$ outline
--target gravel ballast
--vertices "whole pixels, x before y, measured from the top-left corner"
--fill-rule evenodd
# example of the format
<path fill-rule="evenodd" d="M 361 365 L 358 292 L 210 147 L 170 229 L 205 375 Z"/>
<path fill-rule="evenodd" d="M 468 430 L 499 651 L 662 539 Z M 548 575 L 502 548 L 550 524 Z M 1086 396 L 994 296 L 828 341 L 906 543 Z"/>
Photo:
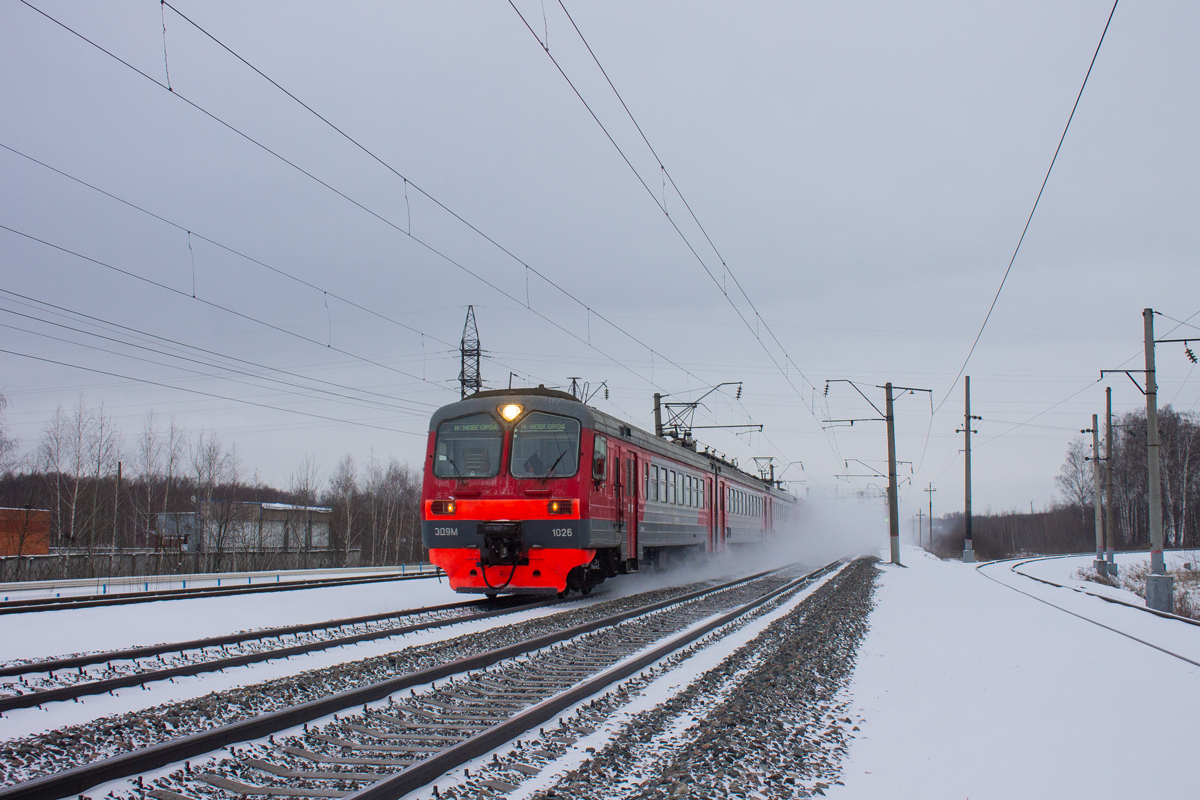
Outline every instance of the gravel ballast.
<path fill-rule="evenodd" d="M 877 571 L 871 559 L 861 559 L 848 566 L 714 668 L 708 670 L 681 691 L 649 709 L 632 715 L 603 746 L 558 780 L 533 792 L 534 799 L 569 798 L 581 800 L 697 798 L 802 798 L 820 796 L 840 779 L 840 762 L 858 724 L 849 716 L 846 686 L 853 671 L 856 653 L 867 629 Z M 496 763 L 493 774 L 472 774 L 473 780 L 442 793 L 444 797 L 467 798 L 489 797 L 488 780 L 497 778 L 514 786 L 524 782 L 520 775 L 551 768 L 569 750 L 553 737 L 541 737 Z M 624 683 L 563 722 L 563 730 L 578 738 L 604 726 L 604 722 L 636 699 L 649 684 L 701 649 L 695 646 L 648 673 Z M 526 790 L 514 794 L 529 797 Z"/>

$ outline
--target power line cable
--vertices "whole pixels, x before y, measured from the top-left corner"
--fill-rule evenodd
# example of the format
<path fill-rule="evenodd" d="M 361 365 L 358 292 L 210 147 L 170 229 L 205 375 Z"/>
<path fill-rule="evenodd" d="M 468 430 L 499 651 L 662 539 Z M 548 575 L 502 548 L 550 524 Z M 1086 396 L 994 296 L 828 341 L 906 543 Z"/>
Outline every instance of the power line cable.
<path fill-rule="evenodd" d="M 283 327 L 273 324 L 206 299 L 197 297 L 168 285 L 83 254 L 5 225 L 0 224 L 0 230 L 4 230 L 59 251 L 178 295 L 198 302 L 245 320 L 250 321 L 279 332 L 403 376 L 445 389 L 444 385 L 404 371 L 393 368 L 382 363 L 324 343 Z"/>
<path fill-rule="evenodd" d="M 949 398 L 958 381 L 962 376 L 977 346 L 997 303 L 1031 223 L 1072 121 L 1108 30 L 1119 0 L 1115 0 L 1094 53 L 1053 156 L 1012 256 L 983 321 L 970 349 L 949 390 L 937 408 L 938 411 Z"/>
<path fill-rule="evenodd" d="M 135 343 L 1 307 L 0 312 L 125 346 L 254 379 L 278 384 L 305 392 L 316 392 L 340 398 L 339 402 L 348 402 L 360 407 L 401 411 L 412 414 L 427 414 L 428 410 L 410 408 L 352 396 L 329 390 L 316 388 L 285 380 L 266 376 Z M 122 352 L 52 336 L 43 332 L 10 326 L 5 327 L 95 350 L 164 366 L 187 370 L 206 377 L 227 380 L 258 388 L 267 388 L 261 384 L 242 381 L 223 375 L 199 372 L 185 367 L 144 359 Z M 315 395 L 292 392 L 297 395 L 316 399 Z"/>
<path fill-rule="evenodd" d="M 181 370 L 202 377 L 224 380 L 258 389 L 271 389 L 260 384 L 241 380 L 222 375 L 218 375 L 147 358 L 96 345 L 91 345 L 44 332 L 0 322 L 0 327 L 33 335 L 70 345 L 90 351 L 106 353 L 148 364 Z M 311 395 L 293 391 L 288 393 L 294 396 L 310 399 L 318 399 Z M 367 406 L 374 410 L 394 410 L 389 407 L 382 407 L 378 405 Z M 6 309 L 7 313 L 15 313 Z"/>
<path fill-rule="evenodd" d="M 348 420 L 292 409 L 252 401 L 178 386 L 148 379 L 135 377 L 61 361 L 1 348 L 0 353 L 12 355 L 37 361 L 76 369 L 115 378 L 156 386 L 227 401 L 338 423 L 370 428 L 395 433 L 424 437 L 426 433 L 416 433 L 352 420 Z"/>
<path fill-rule="evenodd" d="M 350 386 L 302 374 L 276 367 L 272 367 L 187 343 L 120 324 L 9 290 L 0 288 L 0 293 L 16 298 L 18 303 L 37 310 L 53 309 L 50 313 L 61 312 L 57 315 L 67 319 L 77 318 L 92 323 L 101 328 L 105 326 L 116 331 L 123 331 L 143 337 L 143 341 L 156 340 L 188 350 L 246 365 L 253 368 L 265 370 L 333 387 L 375 396 L 398 402 L 407 402 L 415 405 L 436 408 L 435 404 L 401 398 L 367 389 Z"/>
<path fill-rule="evenodd" d="M 1015 424 L 1010 428 L 977 444 L 976 447 L 980 447 L 1006 435 L 1060 406 L 1099 383 L 1103 377 L 1089 383 L 1061 400 L 1042 410 L 1020 423 Z M 1168 336 L 1184 325 L 1189 325 L 1189 321 L 1200 314 L 1199 310 L 1181 321 L 1156 312 L 1154 314 L 1163 316 L 1178 323 L 1175 327 L 1166 332 L 1163 336 Z M 1136 358 L 1144 353 L 1134 353 L 1119 364 L 1118 369 Z"/>
<path fill-rule="evenodd" d="M 384 321 L 421 336 L 451 347 L 457 347 L 454 343 L 406 324 L 333 291 L 329 290 L 193 230 L 152 211 L 8 145 L 0 142 L 0 147 L 63 177 L 166 224 L 182 232 L 186 232 L 189 238 L 189 251 L 191 250 L 190 237 L 195 237 L 312 290 L 322 293 L 327 301 L 330 297 Z M 497 361 L 496 363 L 511 371 L 516 372 L 510 365 Z"/>
<path fill-rule="evenodd" d="M 401 322 L 387 315 L 360 304 L 333 291 L 326 289 L 195 231 L 101 188 L 1 142 L 0 148 L 26 159 L 57 174 L 177 229 L 299 284 L 324 294 L 357 309 L 416 334 L 426 337 L 450 347 L 455 347 L 455 343 L 442 339 Z"/>

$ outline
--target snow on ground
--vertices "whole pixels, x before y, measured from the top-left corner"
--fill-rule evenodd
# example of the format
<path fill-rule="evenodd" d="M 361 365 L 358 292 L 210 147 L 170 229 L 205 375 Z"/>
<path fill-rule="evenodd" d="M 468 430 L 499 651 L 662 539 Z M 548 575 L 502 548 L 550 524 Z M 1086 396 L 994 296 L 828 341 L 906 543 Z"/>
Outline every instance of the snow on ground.
<path fill-rule="evenodd" d="M 1191 712 L 1200 706 L 1200 668 L 1055 608 L 1050 603 L 1200 661 L 1200 628 L 1015 575 L 1006 561 L 975 568 L 958 562 L 943 562 L 915 548 L 904 549 L 905 569 L 883 564 L 871 624 L 850 690 L 857 714 L 865 719 L 844 763 L 843 787 L 831 787 L 829 796 L 848 798 L 946 798 L 1179 797 L 1191 794 L 1195 723 Z"/>
<path fill-rule="evenodd" d="M 422 607 L 473 599 L 453 592 L 445 579 L 425 578 L 411 580 L 215 597 L 169 600 L 114 606 L 0 615 L 0 662 L 188 640 L 239 631 L 283 626 Z"/>

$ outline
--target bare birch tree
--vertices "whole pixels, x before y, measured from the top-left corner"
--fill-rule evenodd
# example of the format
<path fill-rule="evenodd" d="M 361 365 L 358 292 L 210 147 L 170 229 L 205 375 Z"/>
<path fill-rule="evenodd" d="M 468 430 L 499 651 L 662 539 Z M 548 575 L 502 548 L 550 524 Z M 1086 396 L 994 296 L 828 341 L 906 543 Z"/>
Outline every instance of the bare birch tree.
<path fill-rule="evenodd" d="M 347 561 L 356 537 L 354 524 L 356 516 L 356 501 L 358 492 L 356 466 L 352 455 L 347 454 L 338 464 L 330 480 L 330 493 L 335 513 L 341 518 L 343 561 Z"/>
<path fill-rule="evenodd" d="M 5 396 L 0 392 L 0 475 L 8 474 L 16 468 L 18 461 L 19 443 L 17 439 L 11 436 L 5 427 L 2 413 L 7 406 L 8 402 Z"/>

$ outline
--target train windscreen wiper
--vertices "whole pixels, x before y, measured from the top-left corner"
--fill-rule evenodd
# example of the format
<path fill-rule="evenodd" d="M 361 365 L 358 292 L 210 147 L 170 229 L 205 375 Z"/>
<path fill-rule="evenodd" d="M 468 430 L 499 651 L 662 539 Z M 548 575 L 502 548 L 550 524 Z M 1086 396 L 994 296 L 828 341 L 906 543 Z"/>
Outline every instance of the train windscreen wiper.
<path fill-rule="evenodd" d="M 562 460 L 567 454 L 567 449 L 563 449 L 557 459 L 553 462 L 551 466 L 543 476 L 541 476 L 541 482 L 544 483 L 553 475 L 555 469 Z"/>

